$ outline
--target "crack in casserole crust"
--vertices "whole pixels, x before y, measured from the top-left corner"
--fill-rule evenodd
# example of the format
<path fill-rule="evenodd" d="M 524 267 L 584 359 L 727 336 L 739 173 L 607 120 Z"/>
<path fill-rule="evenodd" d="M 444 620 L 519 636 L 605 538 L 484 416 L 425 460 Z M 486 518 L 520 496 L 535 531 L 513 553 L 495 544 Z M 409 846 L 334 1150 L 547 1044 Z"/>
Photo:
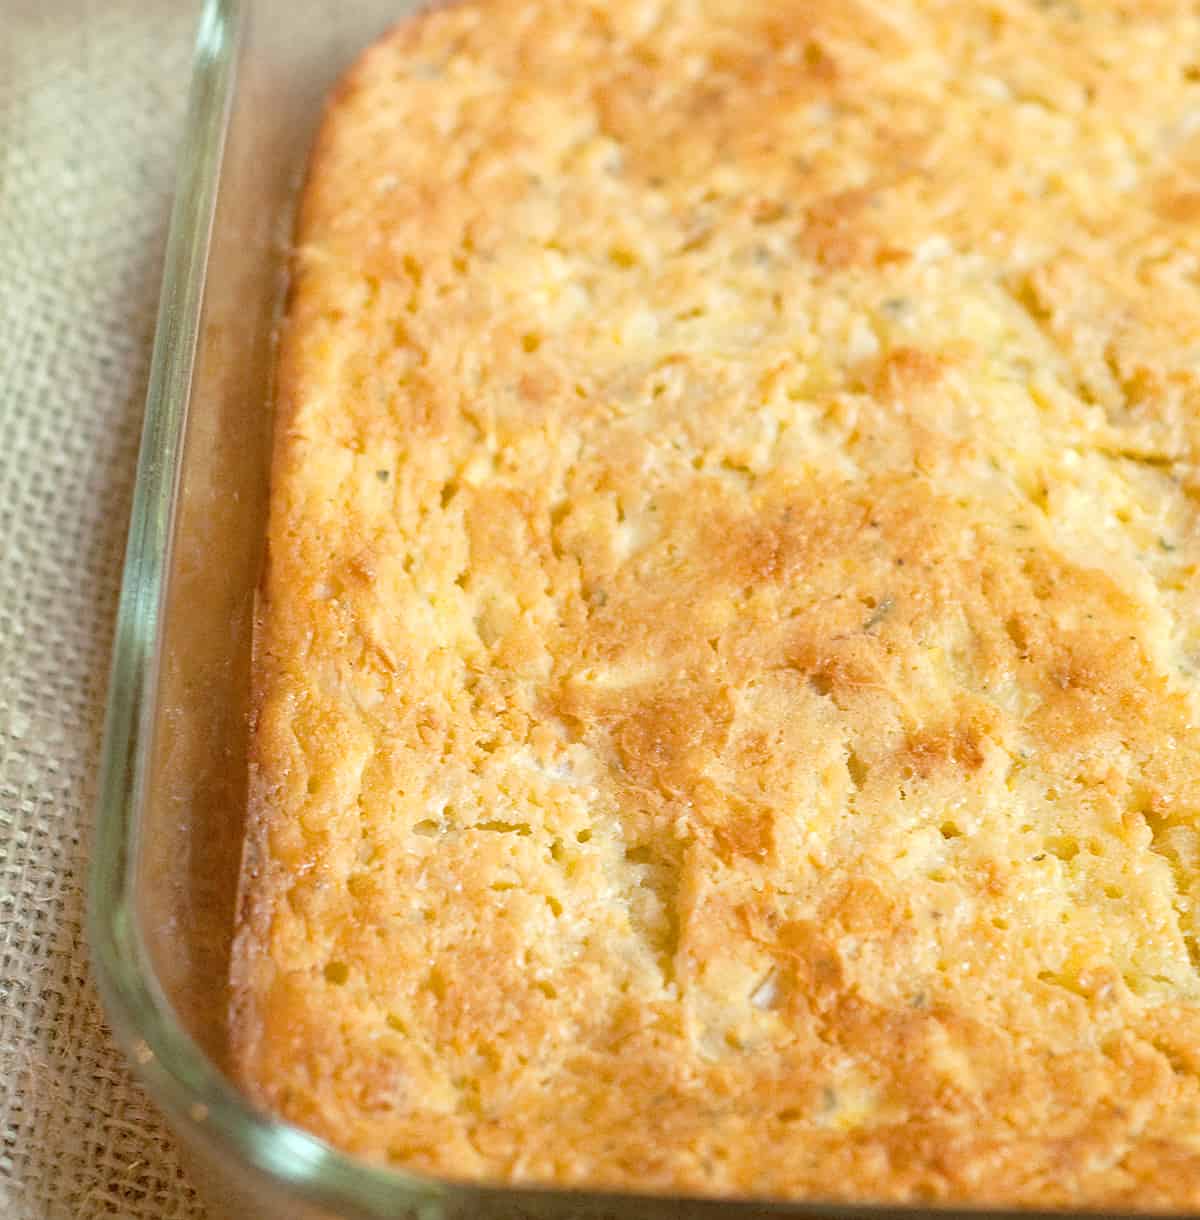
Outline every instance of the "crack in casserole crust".
<path fill-rule="evenodd" d="M 454 1177 L 706 1193 L 1200 1208 L 1200 10 L 1193 1 L 480 0 L 406 22 L 362 57 L 330 101 L 303 198 L 282 352 L 265 599 L 257 645 L 252 800 L 235 962 L 233 1033 L 240 1076 L 259 1101 L 359 1156 Z"/>

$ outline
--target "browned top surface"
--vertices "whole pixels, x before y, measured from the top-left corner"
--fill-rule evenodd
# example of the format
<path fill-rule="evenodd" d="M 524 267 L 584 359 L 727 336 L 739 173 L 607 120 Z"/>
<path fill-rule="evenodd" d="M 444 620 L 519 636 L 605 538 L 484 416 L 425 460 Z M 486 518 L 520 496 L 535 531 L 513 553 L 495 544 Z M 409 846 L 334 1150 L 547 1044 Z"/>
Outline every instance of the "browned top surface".
<path fill-rule="evenodd" d="M 357 1154 L 455 1176 L 725 1193 L 1200 1207 L 1200 530 L 1200 12 L 1194 2 L 723 0 L 467 3 L 405 26 L 361 60 L 330 106 L 304 202 L 283 358 L 266 601 L 259 646 L 255 795 L 237 959 L 235 1033 L 244 1080 L 262 1101 Z"/>

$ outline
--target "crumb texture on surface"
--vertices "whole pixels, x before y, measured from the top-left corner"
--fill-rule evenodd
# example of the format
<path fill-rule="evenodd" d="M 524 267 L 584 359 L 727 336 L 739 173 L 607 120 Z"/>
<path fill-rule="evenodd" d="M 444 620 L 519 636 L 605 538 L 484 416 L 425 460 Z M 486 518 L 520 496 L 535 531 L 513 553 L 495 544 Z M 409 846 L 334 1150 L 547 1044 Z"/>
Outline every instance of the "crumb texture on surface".
<path fill-rule="evenodd" d="M 364 55 L 330 103 L 302 205 L 281 370 L 265 608 L 258 645 L 254 793 L 235 974 L 234 1032 L 242 1077 L 261 1102 L 361 1157 L 456 1177 L 724 1194 L 1200 1208 L 1200 8 L 1191 0 L 609 0 L 491 0 L 443 9 L 403 25 Z"/>

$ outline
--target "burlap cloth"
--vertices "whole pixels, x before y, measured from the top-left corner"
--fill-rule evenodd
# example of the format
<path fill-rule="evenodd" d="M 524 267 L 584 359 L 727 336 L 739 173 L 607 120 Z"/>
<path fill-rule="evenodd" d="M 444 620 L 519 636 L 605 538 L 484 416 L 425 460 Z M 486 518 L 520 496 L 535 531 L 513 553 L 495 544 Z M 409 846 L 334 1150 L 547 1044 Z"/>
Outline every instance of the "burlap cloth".
<path fill-rule="evenodd" d="M 107 664 L 168 212 L 198 6 L 195 0 L 0 0 L 0 1215 L 7 1220 L 117 1216 L 132 1219 L 201 1217 L 201 1209 L 178 1167 L 172 1143 L 110 1040 L 93 990 L 82 931 L 83 898 Z"/>

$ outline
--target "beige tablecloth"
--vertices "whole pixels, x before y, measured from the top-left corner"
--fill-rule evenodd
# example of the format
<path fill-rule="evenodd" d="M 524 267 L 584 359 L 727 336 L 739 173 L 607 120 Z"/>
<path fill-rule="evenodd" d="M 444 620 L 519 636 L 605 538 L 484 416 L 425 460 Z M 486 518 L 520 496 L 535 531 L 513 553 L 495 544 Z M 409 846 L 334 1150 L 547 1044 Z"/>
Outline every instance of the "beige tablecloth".
<path fill-rule="evenodd" d="M 180 1172 L 171 1143 L 109 1038 L 91 985 L 82 928 L 83 898 L 107 662 L 149 354 L 165 230 L 197 11 L 196 0 L 0 0 L 0 1214 L 8 1220 L 199 1217 L 202 1211 Z"/>

